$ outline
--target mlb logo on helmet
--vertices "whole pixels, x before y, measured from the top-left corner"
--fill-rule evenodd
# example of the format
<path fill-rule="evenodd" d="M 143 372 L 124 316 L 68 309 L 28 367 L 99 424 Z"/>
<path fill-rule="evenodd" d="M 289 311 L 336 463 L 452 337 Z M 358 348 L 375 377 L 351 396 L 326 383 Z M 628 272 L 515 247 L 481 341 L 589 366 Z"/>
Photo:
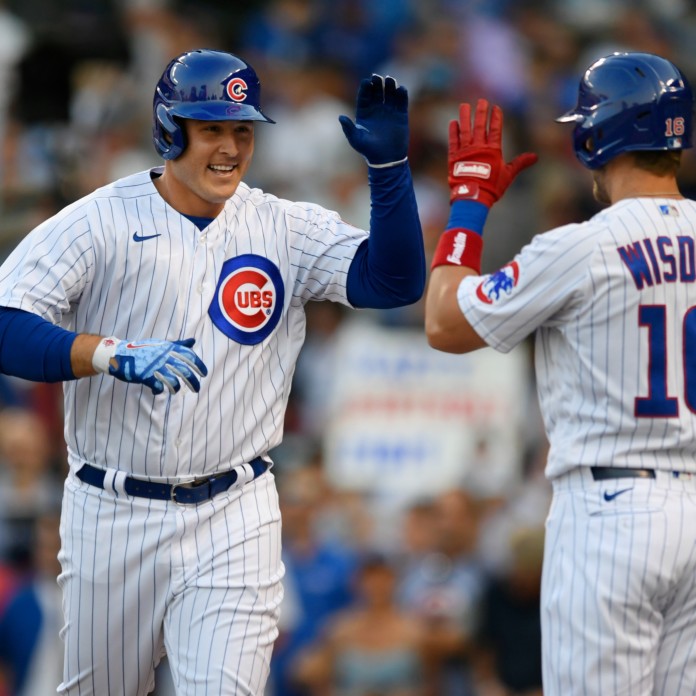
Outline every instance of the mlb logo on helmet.
<path fill-rule="evenodd" d="M 213 301 L 209 309 L 209 315 L 217 328 L 234 341 L 247 345 L 254 345 L 262 341 L 271 334 L 279 322 L 284 302 L 284 288 L 278 268 L 267 258 L 252 254 L 246 254 L 226 261 L 223 265 Z"/>
<path fill-rule="evenodd" d="M 519 280 L 519 266 L 515 260 L 490 275 L 480 283 L 476 291 L 476 294 L 479 300 L 487 304 L 491 304 L 500 299 L 502 292 L 509 296 L 517 285 Z"/>

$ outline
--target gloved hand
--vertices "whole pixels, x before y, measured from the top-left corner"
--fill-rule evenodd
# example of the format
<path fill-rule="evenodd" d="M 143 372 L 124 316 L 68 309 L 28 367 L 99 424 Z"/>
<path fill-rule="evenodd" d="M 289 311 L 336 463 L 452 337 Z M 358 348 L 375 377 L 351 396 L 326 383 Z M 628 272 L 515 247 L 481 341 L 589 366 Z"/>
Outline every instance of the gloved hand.
<path fill-rule="evenodd" d="M 358 90 L 355 123 L 346 115 L 338 116 L 346 138 L 352 147 L 365 158 L 370 166 L 380 168 L 392 166 L 404 162 L 407 157 L 409 135 L 408 126 L 408 98 L 406 89 L 397 85 L 395 79 L 374 74 L 371 78 L 362 80 Z"/>
<path fill-rule="evenodd" d="M 460 104 L 459 121 L 453 120 L 449 124 L 448 171 L 448 179 L 451 193 L 450 202 L 457 200 L 474 200 L 490 207 L 499 199 L 520 171 L 534 164 L 539 159 L 535 153 L 525 153 L 515 157 L 510 163 L 505 163 L 502 153 L 502 135 L 503 113 L 499 106 L 493 106 L 490 115 L 490 122 L 488 126 L 489 102 L 479 98 L 474 116 L 473 133 L 471 126 L 471 108 L 469 103 Z"/>
<path fill-rule="evenodd" d="M 99 372 L 105 373 L 125 382 L 145 384 L 156 394 L 162 393 L 165 387 L 173 394 L 180 390 L 180 380 L 192 391 L 198 392 L 201 384 L 195 375 L 203 376 L 207 375 L 207 368 L 201 359 L 191 349 L 195 342 L 193 338 L 175 341 L 149 339 L 130 342 L 113 337 L 102 339 L 94 353 L 92 360 L 93 367 Z"/>

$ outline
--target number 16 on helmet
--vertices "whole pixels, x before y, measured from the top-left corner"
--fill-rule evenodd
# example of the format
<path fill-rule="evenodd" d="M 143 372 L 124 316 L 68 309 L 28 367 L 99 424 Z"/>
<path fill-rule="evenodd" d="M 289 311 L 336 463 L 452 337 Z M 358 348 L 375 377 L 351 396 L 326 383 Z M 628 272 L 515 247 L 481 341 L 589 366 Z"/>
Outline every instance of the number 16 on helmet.
<path fill-rule="evenodd" d="M 682 72 L 668 60 L 649 53 L 617 53 L 596 60 L 588 69 L 580 81 L 577 106 L 555 120 L 575 123 L 573 142 L 575 153 L 580 162 L 590 169 L 597 169 L 619 154 L 630 151 L 651 150 L 680 150 L 692 147 L 692 116 L 694 98 L 691 87 Z"/>

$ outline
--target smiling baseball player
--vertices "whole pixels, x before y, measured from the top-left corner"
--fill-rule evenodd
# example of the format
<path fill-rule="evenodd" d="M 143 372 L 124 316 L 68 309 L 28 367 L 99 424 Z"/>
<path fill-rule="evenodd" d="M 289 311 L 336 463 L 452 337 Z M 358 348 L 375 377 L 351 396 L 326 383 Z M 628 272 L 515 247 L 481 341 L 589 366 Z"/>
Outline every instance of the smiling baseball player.
<path fill-rule="evenodd" d="M 261 109 L 259 80 L 251 65 L 229 53 L 197 49 L 172 60 L 156 86 L 153 108 L 153 139 L 165 165 L 121 179 L 77 201 L 33 230 L 0 267 L 0 370 L 28 379 L 65 382 L 65 430 L 70 468 L 65 487 L 61 525 L 65 668 L 60 694 L 137 696 L 152 691 L 155 667 L 166 651 L 178 695 L 259 695 L 264 692 L 282 595 L 280 516 L 268 451 L 280 443 L 294 368 L 305 334 L 305 303 L 327 299 L 355 307 L 387 308 L 415 302 L 422 295 L 425 275 L 423 242 L 407 159 L 408 136 L 407 93 L 391 77 L 364 79 L 358 91 L 356 121 L 339 116 L 347 140 L 367 160 L 372 203 L 370 233 L 344 223 L 337 213 L 312 204 L 281 200 L 243 183 L 253 155 L 255 122 L 274 123 Z"/>
<path fill-rule="evenodd" d="M 482 100 L 476 105 L 472 130 L 470 105 L 462 104 L 459 119 L 450 124 L 449 179 L 452 200 L 450 222 L 436 249 L 426 303 L 426 331 L 432 347 L 457 354 L 489 345 L 505 353 L 535 331 L 538 393 L 550 446 L 546 472 L 553 485 L 553 499 L 547 522 L 542 588 L 543 677 L 544 696 L 683 695 L 696 693 L 696 262 L 696 204 L 680 195 L 676 178 L 682 150 L 691 147 L 693 95 L 685 76 L 665 58 L 643 53 L 615 53 L 590 65 L 580 83 L 577 107 L 557 120 L 574 123 L 573 142 L 578 160 L 593 172 L 595 198 L 609 207 L 583 224 L 571 224 L 536 236 L 511 262 L 492 274 L 479 275 L 486 214 L 518 173 L 537 159 L 528 153 L 506 163 L 501 152 L 502 111 Z"/>

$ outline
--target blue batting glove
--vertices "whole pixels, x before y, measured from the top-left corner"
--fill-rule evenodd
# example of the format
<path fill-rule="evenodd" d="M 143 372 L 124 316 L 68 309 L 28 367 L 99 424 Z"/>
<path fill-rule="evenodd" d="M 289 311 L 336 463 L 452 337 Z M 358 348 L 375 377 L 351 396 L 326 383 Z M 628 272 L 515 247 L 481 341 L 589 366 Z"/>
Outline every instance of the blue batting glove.
<path fill-rule="evenodd" d="M 201 359 L 191 349 L 195 342 L 193 338 L 176 341 L 150 339 L 135 341 L 127 341 L 112 337 L 102 339 L 93 355 L 92 364 L 97 371 L 111 375 L 120 380 L 131 383 L 139 383 L 149 387 L 155 395 L 162 393 L 166 387 L 171 394 L 179 392 L 182 381 L 192 392 L 199 392 L 200 383 L 196 375 L 203 376 L 207 375 L 207 368 Z"/>
<path fill-rule="evenodd" d="M 348 142 L 353 148 L 365 158 L 370 166 L 380 168 L 392 166 L 405 162 L 407 158 L 409 136 L 408 123 L 408 96 L 405 88 L 398 86 L 394 78 L 374 74 L 371 79 L 363 79 L 358 90 L 355 123 L 345 114 L 338 117 Z"/>

